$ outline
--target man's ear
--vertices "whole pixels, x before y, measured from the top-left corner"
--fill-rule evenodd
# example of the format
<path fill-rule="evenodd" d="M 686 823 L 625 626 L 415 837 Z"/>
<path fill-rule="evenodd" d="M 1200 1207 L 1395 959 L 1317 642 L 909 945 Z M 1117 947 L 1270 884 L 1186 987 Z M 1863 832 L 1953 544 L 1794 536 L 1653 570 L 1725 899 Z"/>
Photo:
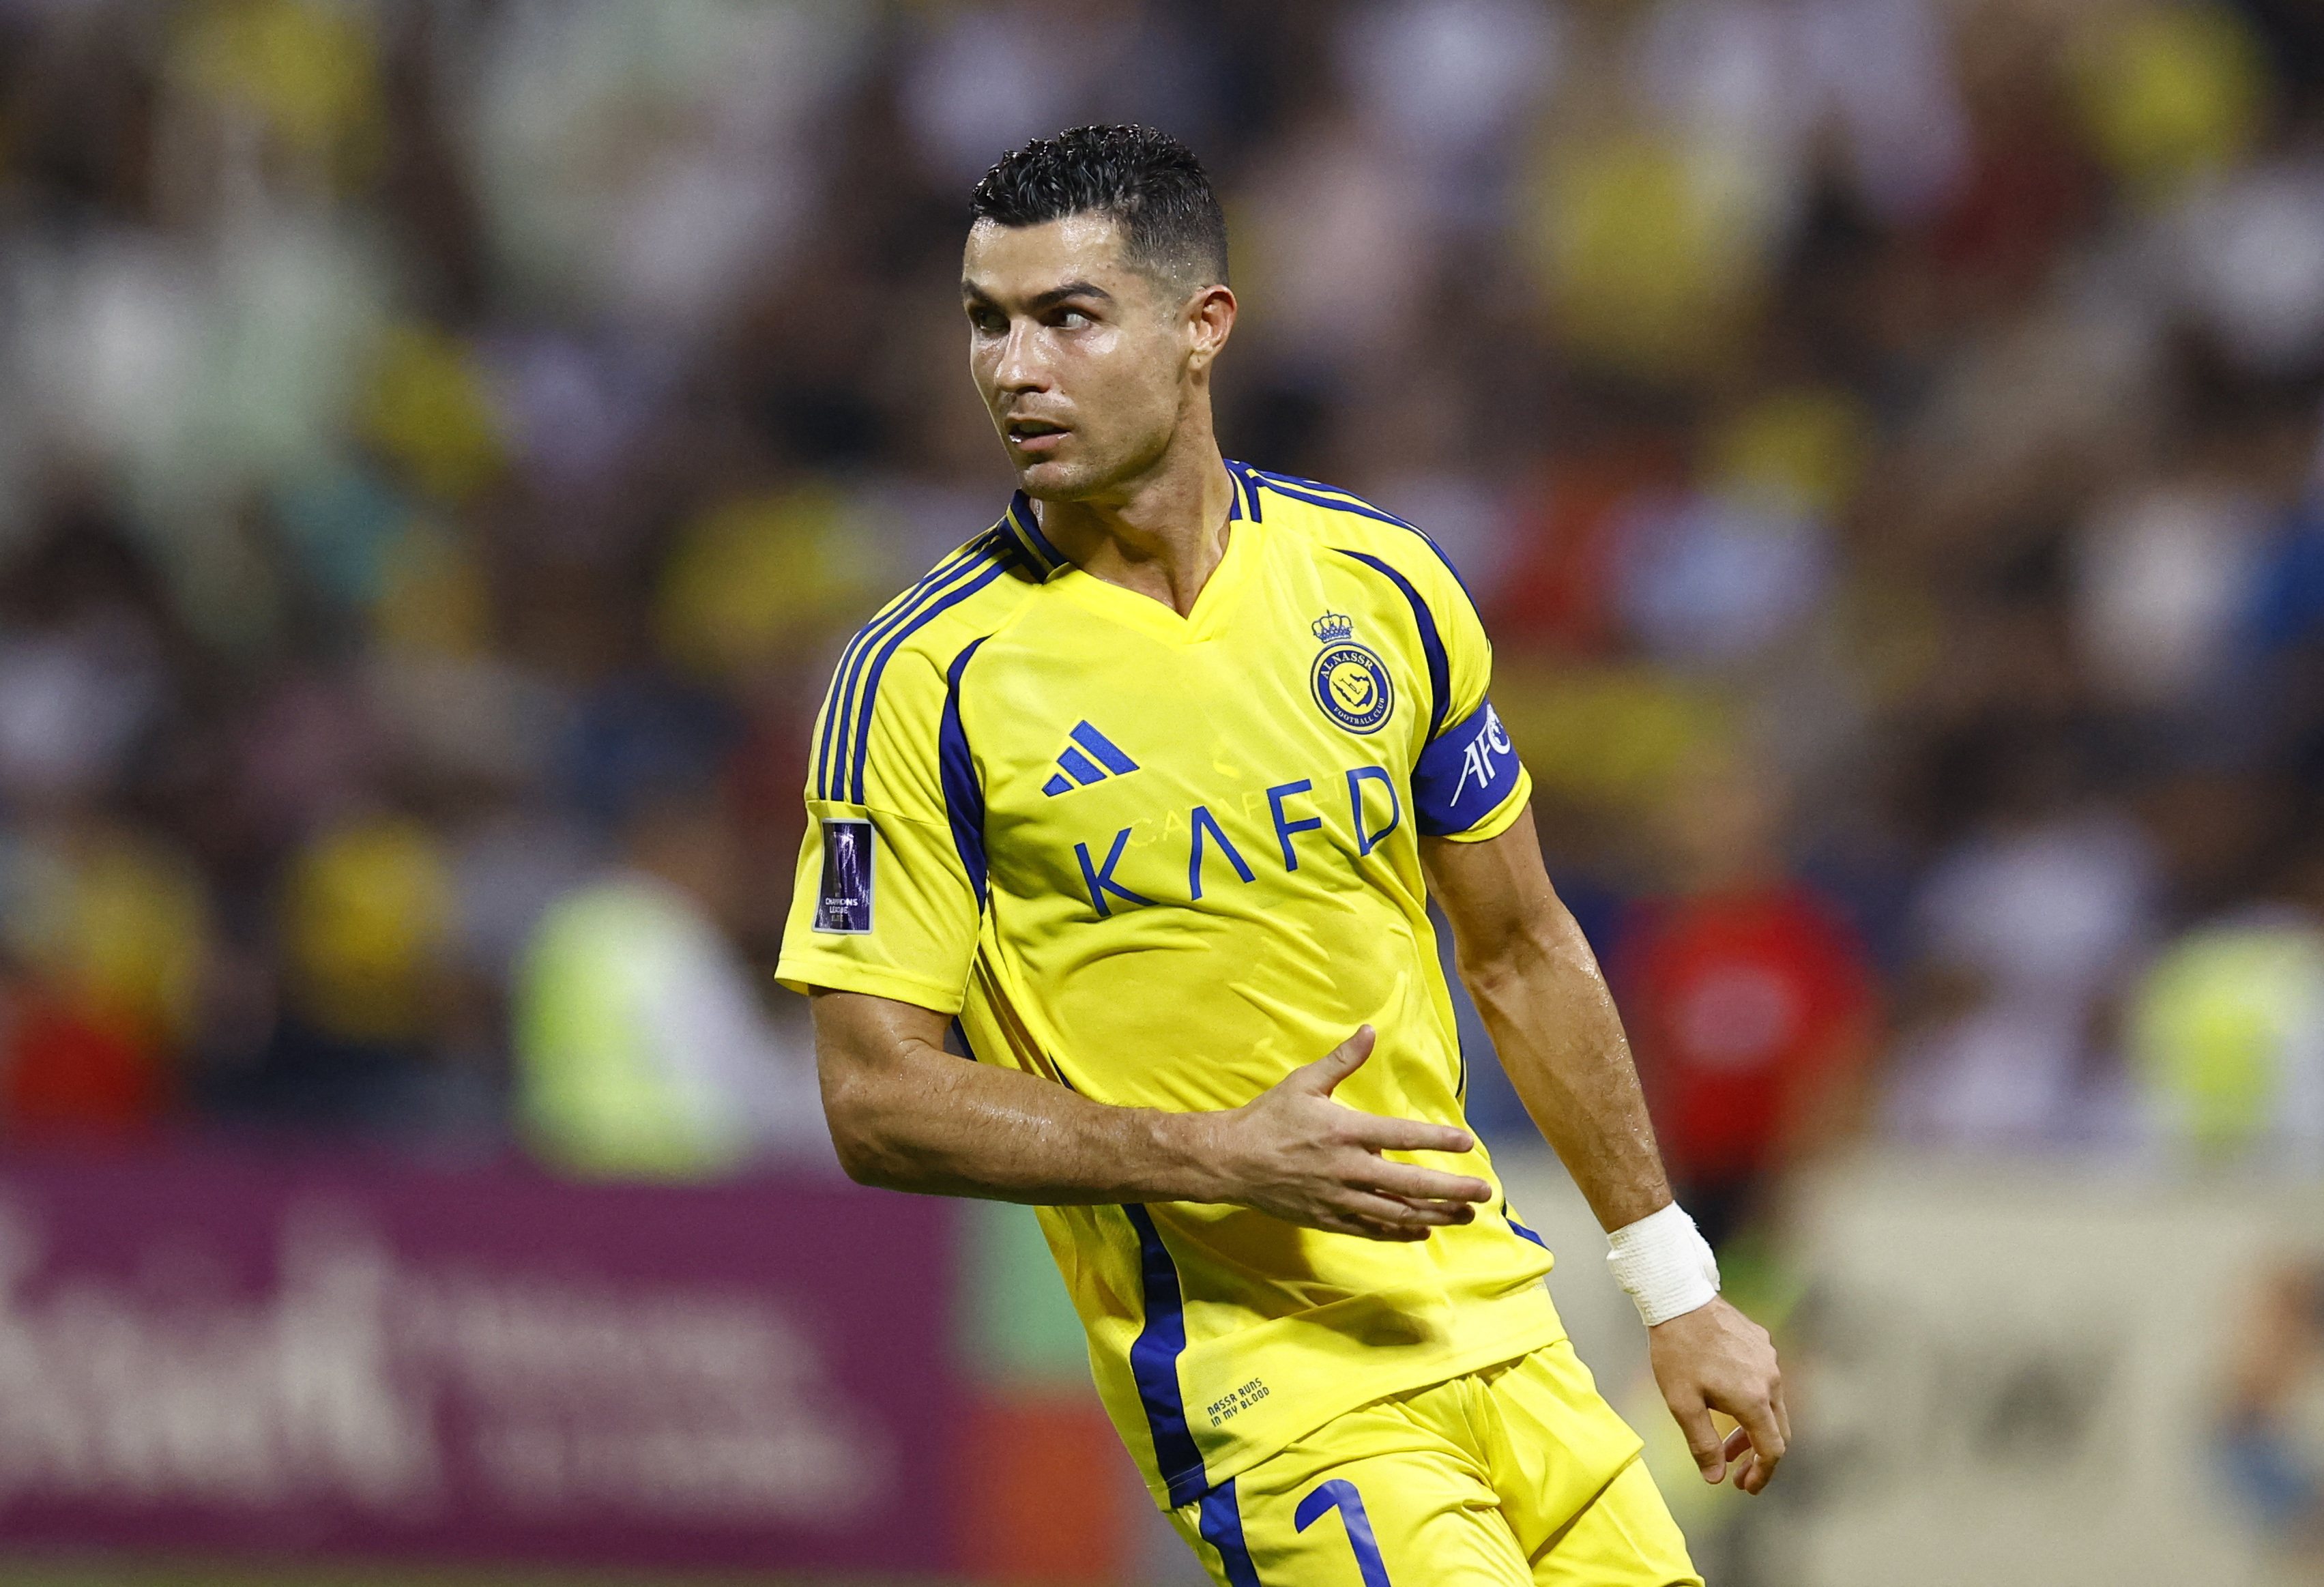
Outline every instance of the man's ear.
<path fill-rule="evenodd" d="M 1185 322 L 1190 341 L 1190 367 L 1198 371 L 1205 368 L 1224 346 L 1232 331 L 1239 308 L 1231 291 L 1222 283 L 1213 283 L 1199 290 L 1186 301 Z"/>

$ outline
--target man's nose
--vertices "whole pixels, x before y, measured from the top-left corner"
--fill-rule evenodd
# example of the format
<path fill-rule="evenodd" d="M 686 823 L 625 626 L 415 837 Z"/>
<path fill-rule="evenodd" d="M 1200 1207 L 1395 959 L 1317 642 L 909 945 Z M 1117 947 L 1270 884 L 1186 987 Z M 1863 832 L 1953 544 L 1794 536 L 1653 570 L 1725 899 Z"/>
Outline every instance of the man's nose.
<path fill-rule="evenodd" d="M 996 384 L 1002 390 L 1014 392 L 1046 389 L 1049 383 L 1048 373 L 1039 355 L 1036 327 L 1021 322 L 1012 326 L 1005 340 L 995 373 Z"/>

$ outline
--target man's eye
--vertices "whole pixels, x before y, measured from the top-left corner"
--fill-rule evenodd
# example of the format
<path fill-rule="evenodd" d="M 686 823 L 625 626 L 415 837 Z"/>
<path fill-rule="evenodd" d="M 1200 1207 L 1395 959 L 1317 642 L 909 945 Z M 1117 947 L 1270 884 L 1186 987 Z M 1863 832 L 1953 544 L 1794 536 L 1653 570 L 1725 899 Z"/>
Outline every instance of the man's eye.
<path fill-rule="evenodd" d="M 1061 316 L 1059 323 L 1064 329 L 1078 329 L 1086 327 L 1090 322 L 1086 315 L 1078 310 L 1067 309 Z"/>

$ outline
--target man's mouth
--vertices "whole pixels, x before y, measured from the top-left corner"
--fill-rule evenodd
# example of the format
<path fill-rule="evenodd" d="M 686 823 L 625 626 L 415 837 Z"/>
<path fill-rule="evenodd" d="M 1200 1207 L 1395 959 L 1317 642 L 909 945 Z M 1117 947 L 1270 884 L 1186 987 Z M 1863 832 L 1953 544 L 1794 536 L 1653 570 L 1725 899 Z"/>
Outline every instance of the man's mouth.
<path fill-rule="evenodd" d="M 1010 443 L 1022 450 L 1041 451 L 1052 449 L 1067 432 L 1064 427 L 1039 419 L 1024 418 L 1009 420 L 1004 426 L 1005 433 Z"/>

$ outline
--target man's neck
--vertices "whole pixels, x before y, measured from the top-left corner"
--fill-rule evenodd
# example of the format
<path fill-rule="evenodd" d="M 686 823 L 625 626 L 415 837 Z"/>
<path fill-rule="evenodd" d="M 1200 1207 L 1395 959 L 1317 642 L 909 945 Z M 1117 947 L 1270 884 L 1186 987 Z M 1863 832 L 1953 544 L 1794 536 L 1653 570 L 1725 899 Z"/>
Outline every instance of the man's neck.
<path fill-rule="evenodd" d="M 1205 428 L 1199 435 L 1184 437 L 1150 469 L 1107 501 L 1038 502 L 1043 535 L 1083 571 L 1162 603 L 1185 617 L 1224 555 L 1234 490 L 1213 438 Z"/>

